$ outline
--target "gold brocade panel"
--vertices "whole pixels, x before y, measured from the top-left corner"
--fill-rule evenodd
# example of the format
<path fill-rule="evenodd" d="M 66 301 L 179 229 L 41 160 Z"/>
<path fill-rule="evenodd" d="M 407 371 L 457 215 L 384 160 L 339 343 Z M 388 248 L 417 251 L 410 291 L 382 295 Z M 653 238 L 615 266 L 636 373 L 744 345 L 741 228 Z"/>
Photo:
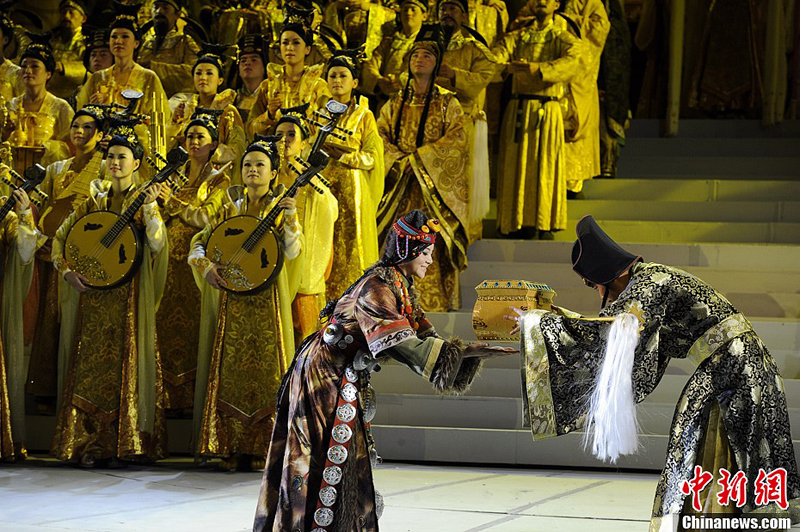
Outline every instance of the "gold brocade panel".
<path fill-rule="evenodd" d="M 201 296 L 194 281 L 192 272 L 187 260 L 191 239 L 199 230 L 187 224 L 179 217 L 173 217 L 166 224 L 168 238 L 170 243 L 166 282 L 156 321 L 163 368 L 166 409 L 189 409 L 193 407 L 195 379 L 197 364 L 198 342 L 200 331 L 200 318 Z M 196 194 L 196 189 L 192 189 L 192 194 Z"/>
<path fill-rule="evenodd" d="M 137 313 L 137 279 L 121 287 L 111 290 L 88 291 L 82 295 L 77 327 L 76 344 L 71 358 L 57 421 L 51 454 L 64 461 L 76 461 L 86 454 L 98 459 L 117 458 L 138 461 L 151 461 L 164 458 L 167 454 L 161 367 L 157 349 L 155 359 L 155 419 L 153 433 L 138 431 L 138 365 L 136 331 Z"/>
<path fill-rule="evenodd" d="M 264 292 L 253 295 L 223 294 L 220 309 L 220 314 L 209 374 L 209 379 L 200 437 L 200 454 L 226 457 L 238 453 L 266 456 L 268 449 L 276 403 L 276 395 L 286 368 L 277 288 L 274 284 Z"/>

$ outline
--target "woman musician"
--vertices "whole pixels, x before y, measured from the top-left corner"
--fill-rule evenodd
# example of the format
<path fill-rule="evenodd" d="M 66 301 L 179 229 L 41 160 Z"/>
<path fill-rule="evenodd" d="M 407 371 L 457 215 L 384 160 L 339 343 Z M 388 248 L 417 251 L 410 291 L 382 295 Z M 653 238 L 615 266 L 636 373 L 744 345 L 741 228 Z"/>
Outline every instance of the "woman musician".
<path fill-rule="evenodd" d="M 229 470 L 263 469 L 273 422 L 276 392 L 294 351 L 291 305 L 285 268 L 281 271 L 274 283 L 261 292 L 248 295 L 218 291 L 226 285 L 223 266 L 212 261 L 206 246 L 215 227 L 209 225 L 193 239 L 189 262 L 194 267 L 195 279 L 203 294 L 202 320 L 195 404 L 196 453 L 201 457 L 222 457 L 221 468 Z M 228 188 L 228 201 L 222 213 L 221 220 L 244 214 L 262 218 L 277 205 L 286 210 L 275 222 L 286 258 L 293 259 L 300 254 L 302 247 L 302 230 L 297 218 L 295 198 L 282 198 L 284 187 L 276 184 L 280 161 L 274 137 L 258 137 L 246 149 L 242 163 L 242 180 L 246 185 Z"/>
<path fill-rule="evenodd" d="M 24 374 L 23 303 L 31 285 L 35 251 L 44 243 L 44 239 L 35 227 L 29 198 L 23 188 L 13 190 L 12 198 L 0 197 L 0 205 L 5 205 L 10 198 L 15 201 L 13 211 L 8 212 L 0 221 L 0 257 L 3 267 L 0 282 L 0 367 L 0 461 L 24 460 L 27 456 L 24 442 L 25 436 Z M 0 175 L 6 174 L 10 168 L 0 163 Z"/>
<path fill-rule="evenodd" d="M 70 286 L 62 298 L 62 316 L 61 351 L 71 349 L 57 419 L 57 423 L 51 453 L 61 460 L 80 463 L 83 467 L 118 466 L 121 460 L 152 461 L 166 456 L 166 430 L 160 357 L 156 345 L 155 313 L 163 288 L 168 254 L 166 230 L 156 204 L 162 185 L 134 185 L 133 175 L 141 163 L 143 149 L 131 126 L 121 126 L 112 131 L 106 154 L 106 166 L 110 180 L 92 182 L 89 196 L 70 214 L 59 228 L 52 243 L 53 266 Z M 85 286 L 89 279 L 72 268 L 83 266 L 70 264 L 64 255 L 67 236 L 82 216 L 100 209 L 122 214 L 141 193 L 145 193 L 144 204 L 133 217 L 133 222 L 144 236 L 144 257 L 138 270 L 131 280 L 113 289 L 93 290 Z"/>
<path fill-rule="evenodd" d="M 194 401 L 195 377 L 197 366 L 198 340 L 200 333 L 200 314 L 201 296 L 195 285 L 191 268 L 186 262 L 192 238 L 208 224 L 216 225 L 230 181 L 227 173 L 215 170 L 211 162 L 220 148 L 219 111 L 197 108 L 181 134 L 189 159 L 182 171 L 189 181 L 175 194 L 167 187 L 162 187 L 163 212 L 170 246 L 166 285 L 156 321 L 164 378 L 166 405 L 170 417 L 190 417 Z"/>
<path fill-rule="evenodd" d="M 103 154 L 97 147 L 102 138 L 105 113 L 101 107 L 90 104 L 79 110 L 73 117 L 69 132 L 70 142 L 75 151 L 75 156 L 48 165 L 44 180 L 38 187 L 48 195 L 40 208 L 39 229 L 48 239 L 46 243 L 37 253 L 37 261 L 39 292 L 39 308 L 36 323 L 36 339 L 33 343 L 26 387 L 26 393 L 35 397 L 38 412 L 55 415 L 57 393 L 57 377 L 60 367 L 58 349 L 60 329 L 59 295 L 67 289 L 67 283 L 56 273 L 51 260 L 51 244 L 57 230 L 69 214 L 88 197 L 91 182 L 104 176 L 102 164 Z M 61 361 L 66 364 L 69 352 L 61 356 Z"/>

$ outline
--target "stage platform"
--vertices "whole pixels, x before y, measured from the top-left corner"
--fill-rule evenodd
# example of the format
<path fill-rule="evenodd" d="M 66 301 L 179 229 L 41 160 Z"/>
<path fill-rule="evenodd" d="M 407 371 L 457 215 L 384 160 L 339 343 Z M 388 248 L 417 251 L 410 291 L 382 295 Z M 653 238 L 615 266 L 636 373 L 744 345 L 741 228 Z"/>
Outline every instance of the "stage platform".
<path fill-rule="evenodd" d="M 380 521 L 381 530 L 391 532 L 535 532 L 629 532 L 647 530 L 657 475 L 649 473 L 512 468 L 501 468 L 384 463 L 375 472 L 375 484 L 385 497 L 386 509 Z M 112 470 L 83 470 L 48 459 L 34 457 L 23 464 L 0 465 L 0 529 L 9 532 L 79 531 L 84 532 L 172 532 L 193 531 L 234 532 L 251 530 L 262 473 L 230 473 L 195 467 L 190 459 L 170 459 L 148 467 L 133 466 Z"/>

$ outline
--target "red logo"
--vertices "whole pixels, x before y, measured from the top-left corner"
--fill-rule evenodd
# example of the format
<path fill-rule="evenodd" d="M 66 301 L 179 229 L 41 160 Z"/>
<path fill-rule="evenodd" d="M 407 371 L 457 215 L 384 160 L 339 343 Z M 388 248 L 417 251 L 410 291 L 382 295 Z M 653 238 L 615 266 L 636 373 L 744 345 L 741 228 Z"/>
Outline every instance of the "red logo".
<path fill-rule="evenodd" d="M 688 481 L 684 481 L 681 488 L 683 494 L 686 495 L 692 494 L 692 504 L 694 509 L 699 512 L 702 511 L 702 506 L 700 500 L 700 493 L 711 481 L 713 477 L 711 473 L 703 471 L 702 466 L 695 466 L 694 471 L 694 477 Z"/>
<path fill-rule="evenodd" d="M 787 471 L 783 468 L 779 468 L 768 473 L 760 468 L 755 484 L 755 506 L 764 506 L 774 502 L 783 510 L 788 508 L 786 489 Z"/>
<path fill-rule="evenodd" d="M 741 507 L 745 505 L 747 496 L 746 491 L 747 479 L 743 471 L 739 471 L 731 477 L 730 472 L 724 468 L 719 469 L 721 477 L 717 482 L 721 488 L 717 495 L 718 503 L 723 506 L 728 506 L 731 502 L 735 502 L 737 507 Z"/>

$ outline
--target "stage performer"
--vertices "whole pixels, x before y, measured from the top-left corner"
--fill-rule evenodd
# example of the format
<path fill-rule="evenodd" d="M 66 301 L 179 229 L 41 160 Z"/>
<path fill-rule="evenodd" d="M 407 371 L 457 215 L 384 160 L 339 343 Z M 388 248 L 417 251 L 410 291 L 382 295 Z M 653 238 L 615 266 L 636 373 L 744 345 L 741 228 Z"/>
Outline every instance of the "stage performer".
<path fill-rule="evenodd" d="M 309 113 L 319 109 L 331 98 L 324 77 L 324 65 L 307 66 L 307 56 L 311 53 L 313 42 L 313 32 L 302 17 L 287 18 L 281 33 L 280 42 L 280 50 L 284 64 L 268 63 L 266 71 L 266 78 L 259 87 L 257 96 L 250 113 L 246 127 L 248 138 L 255 134 L 264 134 L 274 129 L 280 116 L 280 108 L 291 108 L 306 103 L 310 105 Z"/>
<path fill-rule="evenodd" d="M 359 56 L 356 50 L 341 50 L 336 52 L 327 65 L 326 76 L 330 92 L 335 100 L 348 105 L 348 109 L 338 122 L 338 126 L 351 132 L 343 140 L 328 136 L 324 149 L 332 158 L 323 175 L 331 182 L 331 190 L 339 204 L 339 216 L 334 225 L 333 266 L 327 285 L 327 299 L 336 298 L 355 281 L 366 268 L 379 259 L 378 231 L 376 219 L 377 207 L 382 197 L 384 188 L 384 146 L 373 114 L 370 110 L 366 99 L 355 94 L 360 78 Z"/>
<path fill-rule="evenodd" d="M 38 188 L 49 196 L 41 204 L 38 227 L 47 238 L 45 245 L 37 251 L 37 260 L 39 295 L 39 306 L 35 332 L 36 341 L 32 343 L 26 388 L 26 393 L 35 397 L 37 413 L 55 414 L 58 385 L 58 373 L 66 371 L 66 366 L 59 366 L 59 345 L 60 325 L 59 296 L 68 289 L 68 285 L 54 269 L 51 258 L 51 244 L 57 230 L 74 208 L 82 203 L 89 194 L 91 181 L 105 176 L 102 150 L 96 149 L 103 136 L 103 127 L 105 120 L 105 110 L 90 103 L 75 114 L 70 129 L 70 141 L 75 151 L 75 156 L 48 165 L 45 178 Z M 60 359 L 65 365 L 69 357 L 68 353 Z"/>
<path fill-rule="evenodd" d="M 220 213 L 230 181 L 227 172 L 215 170 L 212 164 L 216 151 L 225 147 L 219 144 L 220 130 L 217 125 L 221 112 L 202 108 L 196 108 L 181 137 L 189 159 L 181 171 L 190 180 L 174 195 L 168 187 L 162 187 L 161 194 L 162 212 L 170 245 L 166 283 L 162 300 L 156 316 L 157 331 L 163 369 L 165 400 L 168 417 L 190 417 L 194 401 L 198 346 L 201 321 L 199 310 L 201 306 L 201 296 L 195 285 L 191 267 L 186 263 L 192 238 L 209 224 L 215 224 Z"/>
<path fill-rule="evenodd" d="M 195 110 L 201 108 L 219 111 L 220 116 L 216 119 L 217 146 L 213 153 L 213 163 L 219 167 L 231 162 L 231 167 L 227 174 L 238 177 L 238 165 L 247 143 L 242 118 L 234 104 L 236 99 L 236 92 L 229 88 L 219 92 L 224 80 L 226 58 L 223 53 L 227 46 L 221 45 L 204 44 L 192 69 L 193 80 L 196 93 L 179 93 L 170 98 L 170 105 L 175 108 L 167 129 L 168 149 L 185 142 L 185 134 L 188 123 L 194 119 Z"/>
<path fill-rule="evenodd" d="M 2 319 L 0 327 L 0 461 L 24 460 L 27 456 L 25 445 L 25 388 L 23 330 L 23 303 L 30 287 L 33 275 L 34 252 L 44 243 L 44 239 L 35 227 L 29 198 L 23 189 L 13 191 L 16 202 L 13 209 L 0 222 L 0 258 L 3 262 L 1 307 Z M 0 163 L 0 176 L 8 172 L 8 167 Z M 0 198 L 0 205 L 5 204 L 8 198 Z"/>
<path fill-rule="evenodd" d="M 468 138 L 464 125 L 465 116 L 455 94 L 434 83 L 445 50 L 442 30 L 438 25 L 423 25 L 410 52 L 409 77 L 403 92 L 394 96 L 381 110 L 377 125 L 385 147 L 386 191 L 378 209 L 378 231 L 384 236 L 400 213 L 417 208 L 424 208 L 440 219 L 441 233 L 433 252 L 433 262 L 421 284 L 422 306 L 430 311 L 443 312 L 460 308 L 459 272 L 466 268 L 469 220 L 469 153 Z"/>
<path fill-rule="evenodd" d="M 209 225 L 192 239 L 189 261 L 202 294 L 201 331 L 195 399 L 195 453 L 202 458 L 221 457 L 221 469 L 247 471 L 264 467 L 275 410 L 276 393 L 294 350 L 291 307 L 285 268 L 281 271 L 275 282 L 265 290 L 252 294 L 239 294 L 219 290 L 227 284 L 221 275 L 225 267 L 213 261 L 206 246 L 215 227 Z M 221 221 L 241 214 L 262 218 L 278 205 L 286 210 L 277 218 L 276 227 L 281 237 L 286 259 L 296 258 L 303 248 L 302 228 L 298 222 L 295 198 L 281 198 L 286 189 L 276 183 L 280 162 L 274 137 L 258 137 L 246 149 L 242 163 L 242 180 L 246 186 L 233 186 L 228 189 L 227 200 L 220 217 Z"/>
<path fill-rule="evenodd" d="M 292 302 L 292 312 L 296 343 L 317 330 L 319 323 L 319 313 L 326 303 L 326 283 L 332 268 L 335 223 L 339 215 L 339 203 L 327 184 L 317 178 L 312 180 L 313 187 L 302 187 L 296 195 L 298 218 L 303 229 L 305 246 L 299 256 L 286 262 L 289 291 Z M 302 166 L 296 161 L 296 157 L 308 156 L 308 147 L 309 130 L 304 121 L 305 105 L 292 109 L 284 109 L 275 132 L 282 140 L 283 150 L 279 175 L 279 183 L 288 188 L 299 175 L 294 169 L 301 170 Z"/>
<path fill-rule="evenodd" d="M 162 185 L 138 186 L 133 184 L 133 174 L 141 163 L 143 149 L 132 127 L 118 126 L 111 132 L 106 157 L 108 180 L 96 180 L 91 183 L 90 194 L 66 219 L 57 231 L 52 244 L 53 266 L 70 286 L 61 297 L 62 326 L 59 351 L 70 353 L 59 409 L 51 453 L 61 460 L 79 463 L 82 467 L 119 466 L 122 460 L 149 462 L 166 456 L 166 430 L 160 356 L 156 343 L 155 313 L 163 290 L 168 256 L 166 231 L 156 203 Z M 65 242 L 70 231 L 86 213 L 101 210 L 123 213 L 142 191 L 146 194 L 143 207 L 135 214 L 133 222 L 143 234 L 144 257 L 136 274 L 130 281 L 114 289 L 94 290 L 85 286 L 86 278 L 72 269 L 65 256 Z"/>
<path fill-rule="evenodd" d="M 439 393 L 460 393 L 466 390 L 479 370 L 482 358 L 506 355 L 517 351 L 507 348 L 491 348 L 484 344 L 466 344 L 456 337 L 446 341 L 439 337 L 419 306 L 413 278 L 423 278 L 432 261 L 433 246 L 439 230 L 438 221 L 415 209 L 392 225 L 383 257 L 337 299 L 327 305 L 321 316 L 329 320 L 327 327 L 304 340 L 282 383 L 278 398 L 278 409 L 256 513 L 254 531 L 282 530 L 377 531 L 383 500 L 373 487 L 372 470 L 377 459 L 369 427 L 374 411 L 374 391 L 369 385 L 369 373 L 381 359 L 393 358 L 432 383 Z"/>
<path fill-rule="evenodd" d="M 748 321 L 725 297 L 698 278 L 673 267 L 647 262 L 621 248 L 588 215 L 577 224 L 577 238 L 572 251 L 573 269 L 588 286 L 597 290 L 602 300 L 601 319 L 586 319 L 562 308 L 557 314 L 536 309 L 521 317 L 523 362 L 524 416 L 537 440 L 589 428 L 589 441 L 597 457 L 614 461 L 621 454 L 635 454 L 638 444 L 634 402 L 641 402 L 655 389 L 664 374 L 670 358 L 689 358 L 697 367 L 682 391 L 669 432 L 666 463 L 656 489 L 650 531 L 674 530 L 671 522 L 678 516 L 694 512 L 692 498 L 682 491 L 685 482 L 693 479 L 696 465 L 714 476 L 709 489 L 701 494 L 701 504 L 707 513 L 748 512 L 779 512 L 777 504 L 756 508 L 754 492 L 761 468 L 768 474 L 782 467 L 786 473 L 786 496 L 791 514 L 800 510 L 800 485 L 791 434 L 783 381 L 774 360 Z M 721 467 L 733 475 L 742 470 L 746 478 L 746 505 L 738 509 L 734 503 L 721 507 L 716 496 Z M 626 382 L 615 395 L 599 383 Z M 617 411 L 616 415 L 606 420 L 602 411 Z M 621 435 L 616 438 L 602 438 L 609 433 Z"/>
<path fill-rule="evenodd" d="M 559 4 L 558 0 L 544 0 L 535 5 L 536 20 L 529 26 L 507 34 L 492 50 L 495 57 L 512 75 L 512 99 L 505 112 L 501 135 L 497 199 L 498 229 L 503 234 L 524 238 L 538 237 L 543 240 L 553 240 L 555 231 L 565 230 L 567 222 L 565 132 L 564 118 L 570 108 L 569 83 L 580 70 L 580 41 L 555 23 L 555 13 Z"/>

